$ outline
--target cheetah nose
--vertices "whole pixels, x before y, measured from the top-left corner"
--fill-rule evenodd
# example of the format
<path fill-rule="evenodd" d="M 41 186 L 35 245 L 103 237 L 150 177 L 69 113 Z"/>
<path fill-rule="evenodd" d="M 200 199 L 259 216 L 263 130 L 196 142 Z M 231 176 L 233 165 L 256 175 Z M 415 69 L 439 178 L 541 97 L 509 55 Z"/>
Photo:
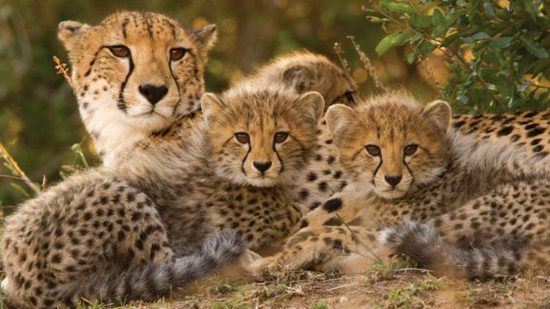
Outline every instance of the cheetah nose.
<path fill-rule="evenodd" d="M 259 171 L 262 173 L 263 173 L 269 169 L 271 167 L 272 163 L 273 162 L 270 161 L 266 162 L 253 162 L 254 167 Z"/>
<path fill-rule="evenodd" d="M 383 178 L 385 178 L 386 182 L 394 187 L 398 184 L 399 184 L 402 178 L 402 175 L 387 175 Z"/>
<path fill-rule="evenodd" d="M 161 85 L 143 84 L 145 85 L 140 85 L 138 88 L 140 93 L 153 105 L 154 105 L 158 102 L 167 94 L 168 90 L 168 89 L 165 85 Z"/>

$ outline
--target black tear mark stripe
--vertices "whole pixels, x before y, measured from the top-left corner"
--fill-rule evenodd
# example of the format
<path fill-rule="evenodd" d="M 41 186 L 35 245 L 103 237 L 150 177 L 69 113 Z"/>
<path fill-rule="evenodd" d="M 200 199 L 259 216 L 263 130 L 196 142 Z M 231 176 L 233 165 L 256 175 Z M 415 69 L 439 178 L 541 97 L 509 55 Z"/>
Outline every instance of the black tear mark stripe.
<path fill-rule="evenodd" d="M 281 165 L 281 167 L 279 173 L 280 174 L 285 170 L 285 166 L 283 161 L 280 156 L 276 148 L 276 144 L 275 141 L 273 141 L 272 146 L 272 148 L 276 155 Z"/>
<path fill-rule="evenodd" d="M 180 104 L 182 100 L 182 95 L 180 90 L 180 86 L 178 82 L 178 80 L 173 71 L 172 66 L 172 61 L 170 61 L 169 64 L 169 70 L 171 75 L 174 80 L 178 94 L 178 100 L 174 107 L 172 114 L 174 115 L 176 113 L 177 109 Z"/>
<path fill-rule="evenodd" d="M 129 23 L 129 21 L 130 21 L 128 17 L 126 18 L 125 18 L 122 24 L 122 29 L 123 37 L 126 38 L 127 38 L 127 27 Z"/>
<path fill-rule="evenodd" d="M 403 160 L 402 160 L 404 165 L 409 172 L 411 176 L 411 177 L 413 180 L 414 182 L 414 175 L 411 169 L 405 159 L 405 156 L 403 156 Z"/>
<path fill-rule="evenodd" d="M 378 171 L 383 163 L 382 157 L 380 154 L 379 159 L 380 157 L 380 161 L 375 170 L 373 173 L 372 182 L 373 185 L 377 185 L 375 183 L 375 178 L 377 174 Z"/>
<path fill-rule="evenodd" d="M 129 70 L 124 80 L 121 84 L 119 94 L 119 99 L 117 103 L 117 107 L 121 110 L 126 112 L 126 105 L 124 101 L 124 91 L 128 81 L 134 69 L 134 65 L 131 53 L 128 58 L 129 62 Z"/>
<path fill-rule="evenodd" d="M 84 76 L 86 76 L 86 77 L 90 75 L 93 67 L 94 66 L 97 59 L 99 52 L 106 46 L 103 46 L 97 50 L 94 55 L 92 60 L 90 62 L 89 67 Z"/>
<path fill-rule="evenodd" d="M 246 144 L 248 145 L 248 149 L 246 154 L 243 159 L 241 165 L 241 169 L 245 176 L 247 176 L 247 174 L 245 170 L 244 165 L 251 151 L 252 146 L 250 141 Z"/>

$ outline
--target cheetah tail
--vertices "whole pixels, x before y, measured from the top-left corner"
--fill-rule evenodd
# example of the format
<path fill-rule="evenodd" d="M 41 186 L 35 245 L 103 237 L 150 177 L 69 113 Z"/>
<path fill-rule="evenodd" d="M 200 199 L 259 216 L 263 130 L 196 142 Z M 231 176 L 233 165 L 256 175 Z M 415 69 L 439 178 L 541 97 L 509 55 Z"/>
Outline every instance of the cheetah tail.
<path fill-rule="evenodd" d="M 77 287 L 73 285 L 73 289 L 64 294 L 63 300 L 71 299 L 75 303 L 80 303 L 82 299 L 74 299 L 78 297 L 86 299 L 98 299 L 104 302 L 109 301 L 124 302 L 134 300 L 150 301 L 167 294 L 174 288 L 180 287 L 213 271 L 218 268 L 235 260 L 246 248 L 246 244 L 233 232 L 219 232 L 206 240 L 201 249 L 193 254 L 163 263 L 149 263 L 142 267 L 121 274 L 117 273 L 98 276 Z"/>
<path fill-rule="evenodd" d="M 550 265 L 550 247 L 518 246 L 511 245 L 507 246 L 488 246 L 468 248 L 463 248 L 446 241 L 430 224 L 418 224 L 408 221 L 399 223 L 395 228 L 386 229 L 381 232 L 380 241 L 396 253 L 408 256 L 427 269 L 431 270 L 438 275 L 445 275 L 449 277 L 459 278 L 484 280 L 514 274 L 523 269 L 547 269 Z"/>

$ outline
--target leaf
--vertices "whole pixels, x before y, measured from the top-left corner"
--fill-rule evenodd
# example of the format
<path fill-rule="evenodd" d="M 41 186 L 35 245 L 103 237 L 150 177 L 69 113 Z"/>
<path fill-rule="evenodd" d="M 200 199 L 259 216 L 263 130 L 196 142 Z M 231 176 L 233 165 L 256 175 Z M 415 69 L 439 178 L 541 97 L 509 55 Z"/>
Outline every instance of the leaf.
<path fill-rule="evenodd" d="M 412 16 L 411 21 L 412 25 L 419 28 L 427 28 L 431 26 L 432 24 L 431 20 L 432 20 L 430 16 L 418 14 L 416 14 Z"/>
<path fill-rule="evenodd" d="M 404 3 L 390 2 L 386 2 L 388 3 L 384 3 L 383 6 L 392 11 L 404 13 L 414 13 L 414 9 L 409 5 Z"/>
<path fill-rule="evenodd" d="M 527 48 L 532 54 L 540 59 L 548 58 L 549 56 L 548 51 L 541 46 L 537 42 L 527 39 L 521 39 L 524 41 Z"/>
<path fill-rule="evenodd" d="M 433 26 L 436 26 L 443 22 L 444 19 L 442 14 L 440 10 L 439 9 L 435 9 L 431 18 L 431 22 Z"/>
<path fill-rule="evenodd" d="M 497 83 L 494 84 L 499 92 L 504 96 L 508 97 L 512 95 L 513 95 L 515 87 L 506 80 L 502 78 L 499 80 L 495 82 Z"/>
<path fill-rule="evenodd" d="M 423 41 L 417 48 L 416 51 L 419 53 L 423 54 L 427 54 L 431 52 L 437 48 L 437 46 L 427 41 Z"/>
<path fill-rule="evenodd" d="M 415 59 L 416 59 L 415 54 L 416 53 L 412 52 L 408 54 L 407 53 L 406 60 L 408 64 L 410 64 L 414 63 Z"/>
<path fill-rule="evenodd" d="M 413 44 L 417 42 L 423 38 L 422 34 L 418 33 L 414 34 L 409 40 L 411 44 Z"/>
<path fill-rule="evenodd" d="M 513 39 L 513 37 L 500 37 L 491 41 L 488 45 L 490 47 L 504 48 L 508 47 Z"/>
<path fill-rule="evenodd" d="M 389 20 L 385 18 L 381 18 L 376 16 L 367 16 L 367 20 L 372 23 L 381 23 L 387 21 Z"/>
<path fill-rule="evenodd" d="M 534 6 L 534 1 L 530 0 L 524 0 L 522 1 L 526 11 L 528 12 L 531 18 L 531 19 L 536 20 L 537 15 L 537 11 Z"/>
<path fill-rule="evenodd" d="M 393 33 L 383 38 L 378 44 L 375 49 L 376 53 L 380 56 L 382 56 L 386 51 L 395 46 L 400 45 L 406 40 L 412 36 L 413 32 L 410 30 L 405 30 L 407 31 Z"/>
<path fill-rule="evenodd" d="M 448 36 L 443 40 L 442 45 L 444 46 L 448 46 L 455 42 L 460 36 L 460 34 L 459 33 L 455 33 L 453 34 Z"/>
<path fill-rule="evenodd" d="M 483 3 L 483 7 L 485 10 L 489 15 L 494 17 L 496 15 L 493 6 L 491 2 L 493 1 L 484 0 Z"/>
<path fill-rule="evenodd" d="M 462 38 L 463 41 L 467 43 L 471 43 L 474 41 L 486 39 L 489 39 L 490 37 L 487 33 L 483 32 L 479 32 L 471 36 Z"/>

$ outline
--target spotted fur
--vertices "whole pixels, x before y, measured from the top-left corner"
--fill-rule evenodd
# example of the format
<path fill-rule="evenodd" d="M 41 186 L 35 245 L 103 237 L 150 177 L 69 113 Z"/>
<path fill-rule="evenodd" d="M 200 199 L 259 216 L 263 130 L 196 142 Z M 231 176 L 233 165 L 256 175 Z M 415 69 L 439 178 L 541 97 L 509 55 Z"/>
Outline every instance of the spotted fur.
<path fill-rule="evenodd" d="M 507 133 L 470 131 L 467 135 L 461 132 L 462 125 L 450 125 L 450 107 L 444 102 L 434 102 L 423 107 L 406 94 L 396 93 L 372 99 L 368 104 L 360 104 L 354 110 L 341 104 L 328 109 L 327 122 L 339 151 L 339 161 L 349 178 L 350 185 L 308 214 L 300 224 L 303 229 L 289 239 L 286 249 L 274 256 L 256 261 L 251 268 L 257 275 L 280 265 L 291 268 L 309 267 L 322 270 L 337 269 L 349 272 L 362 271 L 372 264 L 373 256 L 386 257 L 391 253 L 406 254 L 440 274 L 462 277 L 484 279 L 497 275 L 509 275 L 525 269 L 545 271 L 550 263 L 550 252 L 547 242 L 550 232 L 547 218 L 550 214 L 550 158 L 541 151 L 532 151 L 532 145 L 518 144 L 507 139 L 509 134 L 526 134 L 524 138 L 535 138 L 528 133 L 535 127 L 541 140 L 548 136 L 548 113 L 520 113 L 528 117 L 538 117 L 539 121 L 524 131 L 525 123 L 519 126 L 508 121 L 513 130 Z M 401 175 L 400 182 L 386 179 L 386 175 Z M 426 225 L 401 224 L 404 219 Z M 369 145 L 379 146 L 379 152 L 367 150 Z M 407 145 L 416 144 L 416 151 L 407 151 Z M 353 229 L 342 229 L 344 222 Z M 383 233 L 375 237 L 376 232 L 384 229 Z M 488 123 L 496 116 L 489 116 Z"/>
<path fill-rule="evenodd" d="M 452 129 L 464 135 L 472 137 L 470 145 L 465 146 L 465 152 L 468 153 L 468 147 L 476 147 L 476 143 L 485 143 L 490 142 L 494 145 L 498 145 L 499 149 L 509 154 L 523 152 L 530 156 L 547 157 L 550 152 L 550 140 L 547 129 L 550 118 L 550 111 L 526 111 L 522 112 L 499 114 L 453 115 L 449 123 Z M 321 206 L 334 194 L 342 191 L 348 184 L 348 176 L 342 165 L 337 159 L 339 152 L 335 144 L 333 136 L 325 122 L 320 125 L 319 144 L 308 167 L 306 174 L 299 176 L 301 185 L 298 189 L 297 200 L 304 214 Z M 521 164 L 521 159 L 514 162 L 510 161 L 511 167 L 515 164 Z M 361 104 L 370 104 L 371 101 L 364 102 L 357 101 Z M 490 162 L 491 156 L 485 158 Z"/>
<path fill-rule="evenodd" d="M 101 170 L 95 170 L 73 177 L 18 207 L 17 211 L 6 219 L 1 242 L 2 250 L 2 261 L 6 277 L 1 285 L 11 304 L 19 308 L 43 308 L 72 307 L 82 302 L 82 298 L 110 302 L 124 302 L 137 299 L 152 300 L 198 278 L 235 259 L 244 249 L 244 243 L 233 233 L 221 233 L 213 236 L 195 251 L 190 249 L 188 256 L 175 256 L 169 245 L 165 227 L 153 202 L 140 190 L 116 176 Z"/>
<path fill-rule="evenodd" d="M 244 249 L 243 240 L 256 250 L 274 246 L 292 231 L 300 216 L 291 194 L 293 174 L 304 167 L 317 141 L 317 123 L 323 111 L 323 97 L 314 91 L 299 95 L 287 89 L 250 87 L 243 85 L 218 96 L 206 93 L 202 101 L 205 121 L 190 130 L 186 138 L 156 142 L 153 147 L 137 149 L 115 168 L 103 167 L 74 176 L 22 205 L 7 219 L 2 238 L 2 262 L 6 276 L 3 285 L 10 300 L 19 307 L 47 308 L 78 305 L 82 298 L 107 301 L 140 299 L 151 300 L 232 260 Z M 253 163 L 273 159 L 272 165 L 261 171 Z M 247 142 L 238 141 L 236 134 L 245 132 L 250 136 Z M 238 237 L 216 234 L 226 230 L 235 230 Z M 280 131 L 288 134 L 286 139 L 274 138 Z"/>

